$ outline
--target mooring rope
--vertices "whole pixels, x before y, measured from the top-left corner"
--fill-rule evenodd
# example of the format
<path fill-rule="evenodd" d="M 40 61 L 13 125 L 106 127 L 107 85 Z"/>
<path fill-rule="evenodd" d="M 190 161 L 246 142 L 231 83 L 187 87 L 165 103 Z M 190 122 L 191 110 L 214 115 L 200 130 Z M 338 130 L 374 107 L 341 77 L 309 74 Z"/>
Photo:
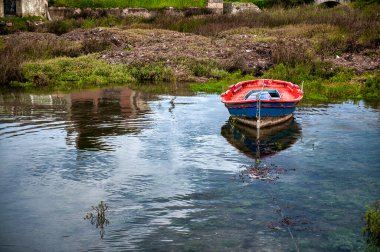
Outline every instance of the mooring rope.
<path fill-rule="evenodd" d="M 260 96 L 263 91 L 265 83 L 263 83 L 261 92 L 258 93 L 257 98 L 256 121 L 257 120 L 256 126 L 257 130 L 256 148 L 256 160 L 255 165 L 259 166 L 260 162 L 260 152 L 259 154 L 260 149 L 259 145 L 260 145 L 260 131 L 261 111 L 261 103 Z M 297 244 L 295 240 L 292 232 L 288 224 L 285 223 L 288 232 L 293 242 L 295 248 L 297 252 L 299 252 L 300 251 Z M 276 206 L 278 207 L 280 215 L 283 221 L 285 217 L 280 206 L 276 201 L 276 199 L 273 194 L 272 192 L 269 192 Z"/>
<path fill-rule="evenodd" d="M 285 223 L 287 230 L 294 244 L 296 251 L 298 252 L 300 251 L 296 242 L 293 235 L 291 230 L 288 224 Z M 278 204 L 273 196 L 273 194 L 271 193 L 273 200 L 279 209 L 279 210 L 282 220 L 286 219 L 285 218 L 284 213 L 283 215 L 282 209 L 279 204 Z"/>
<path fill-rule="evenodd" d="M 265 83 L 263 82 L 262 84 L 262 88 L 260 92 L 257 95 L 257 101 L 256 116 L 257 124 L 256 122 L 257 134 L 257 138 L 259 138 L 261 118 L 261 102 L 260 95 L 262 94 L 264 87 Z"/>
<path fill-rule="evenodd" d="M 257 134 L 257 138 L 259 138 L 260 125 L 261 115 L 261 105 L 260 94 L 262 93 L 258 93 L 257 98 L 257 104 L 256 115 L 256 119 L 257 123 L 256 121 Z"/>

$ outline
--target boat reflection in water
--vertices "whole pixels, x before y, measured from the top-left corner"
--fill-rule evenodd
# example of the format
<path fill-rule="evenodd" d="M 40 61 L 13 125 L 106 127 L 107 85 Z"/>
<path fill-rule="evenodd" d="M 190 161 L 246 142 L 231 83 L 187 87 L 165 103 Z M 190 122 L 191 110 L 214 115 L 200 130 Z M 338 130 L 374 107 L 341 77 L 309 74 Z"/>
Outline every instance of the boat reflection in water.
<path fill-rule="evenodd" d="M 243 124 L 232 118 L 230 118 L 228 122 L 221 128 L 221 134 L 225 137 L 227 141 L 245 155 L 255 160 L 255 164 L 248 166 L 244 166 L 245 169 L 239 174 L 242 179 L 247 176 L 251 178 L 263 180 L 274 180 L 278 178 L 277 174 L 287 171 L 283 168 L 281 168 L 274 165 L 267 166 L 261 164 L 261 159 L 269 156 L 288 148 L 297 141 L 301 135 L 301 129 L 298 123 L 293 118 L 283 123 L 270 127 L 257 130 L 257 128 Z"/>

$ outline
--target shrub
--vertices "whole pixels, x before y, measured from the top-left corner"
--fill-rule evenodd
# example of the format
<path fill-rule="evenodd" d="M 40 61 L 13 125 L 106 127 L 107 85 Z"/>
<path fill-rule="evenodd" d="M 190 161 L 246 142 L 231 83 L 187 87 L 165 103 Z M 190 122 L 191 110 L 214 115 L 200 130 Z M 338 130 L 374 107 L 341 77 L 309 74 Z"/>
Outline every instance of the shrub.
<path fill-rule="evenodd" d="M 24 34 L 24 36 L 10 36 L 3 45 L 2 50 L 0 47 L 0 58 L 2 59 L 0 62 L 0 85 L 6 85 L 13 81 L 22 81 L 23 79 L 21 72 L 21 64 L 28 60 L 45 59 L 58 56 L 78 56 L 80 53 L 80 45 L 77 43 L 69 43 L 52 34 L 40 34 L 34 35 Z"/>
<path fill-rule="evenodd" d="M 72 30 L 81 26 L 80 20 L 70 19 L 64 19 L 62 20 L 57 20 L 50 22 L 46 25 L 48 32 L 60 35 L 64 34 Z"/>
<path fill-rule="evenodd" d="M 17 85 L 24 86 L 46 86 L 51 85 L 57 89 L 66 90 L 77 88 L 83 88 L 89 85 L 99 85 L 97 86 L 107 85 L 110 83 L 119 83 L 124 84 L 134 81 L 125 65 L 117 64 L 111 65 L 103 60 L 97 58 L 95 54 L 83 56 L 75 58 L 60 57 L 58 58 L 46 60 L 39 60 L 35 62 L 24 63 L 22 66 L 22 73 L 26 81 L 25 83 L 17 83 Z"/>
<path fill-rule="evenodd" d="M 303 44 L 297 44 L 297 43 L 293 41 L 277 40 L 276 42 L 272 44 L 272 54 L 273 62 L 276 64 L 283 63 L 289 65 L 294 66 L 297 64 L 309 62 L 311 60 L 308 55 L 307 52 L 307 45 Z M 297 48 L 296 50 L 294 49 Z"/>
<path fill-rule="evenodd" d="M 175 75 L 173 69 L 169 67 L 163 65 L 159 63 L 144 65 L 137 64 L 133 66 L 129 68 L 129 72 L 132 77 L 139 81 L 146 82 L 155 82 L 166 81 L 170 82 L 171 81 L 175 81 Z"/>
<path fill-rule="evenodd" d="M 280 64 L 266 72 L 262 77 L 264 78 L 279 79 L 291 81 L 293 83 L 300 85 L 304 84 L 305 98 L 313 100 L 324 100 L 333 99 L 352 98 L 354 99 L 360 96 L 360 85 L 354 81 L 355 73 L 351 70 L 339 68 L 326 63 L 316 62 L 309 62 L 311 63 L 297 64 L 295 66 Z"/>
<path fill-rule="evenodd" d="M 85 54 L 100 52 L 110 48 L 112 45 L 111 40 L 110 42 L 107 38 L 101 37 L 99 38 L 92 38 L 94 39 L 88 38 L 84 39 L 84 40 L 82 43 L 82 52 Z"/>
<path fill-rule="evenodd" d="M 379 99 L 380 97 L 380 71 L 376 71 L 373 75 L 370 75 L 366 80 L 362 89 L 363 97 L 367 99 Z"/>
<path fill-rule="evenodd" d="M 221 68 L 216 62 L 209 60 L 204 60 L 192 61 L 189 60 L 184 62 L 184 63 L 190 70 L 193 75 L 199 77 L 214 78 L 219 79 L 227 75 L 227 72 L 221 69 Z"/>

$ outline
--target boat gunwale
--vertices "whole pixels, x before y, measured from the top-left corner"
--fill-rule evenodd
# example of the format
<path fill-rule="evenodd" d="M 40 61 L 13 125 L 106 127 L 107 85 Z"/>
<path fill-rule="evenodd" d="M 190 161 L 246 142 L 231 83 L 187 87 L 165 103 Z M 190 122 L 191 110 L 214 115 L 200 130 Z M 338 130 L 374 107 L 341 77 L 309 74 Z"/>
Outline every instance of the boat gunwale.
<path fill-rule="evenodd" d="M 272 85 L 283 85 L 283 89 L 284 88 L 290 89 L 291 93 L 295 93 L 294 90 L 298 93 L 298 97 L 291 99 L 286 99 L 280 98 L 280 99 L 260 100 L 261 102 L 276 103 L 291 103 L 298 102 L 303 99 L 303 94 L 302 90 L 300 90 L 299 86 L 290 82 L 280 80 L 264 79 L 257 79 L 253 80 L 243 81 L 230 86 L 227 91 L 221 94 L 221 100 L 225 105 L 230 104 L 237 104 L 256 103 L 258 100 L 242 100 L 244 99 L 234 101 L 226 100 L 226 96 L 231 97 L 250 84 L 254 87 L 254 86 L 260 88 L 262 84 L 271 89 L 277 89 Z M 233 91 L 236 90 L 238 91 Z"/>

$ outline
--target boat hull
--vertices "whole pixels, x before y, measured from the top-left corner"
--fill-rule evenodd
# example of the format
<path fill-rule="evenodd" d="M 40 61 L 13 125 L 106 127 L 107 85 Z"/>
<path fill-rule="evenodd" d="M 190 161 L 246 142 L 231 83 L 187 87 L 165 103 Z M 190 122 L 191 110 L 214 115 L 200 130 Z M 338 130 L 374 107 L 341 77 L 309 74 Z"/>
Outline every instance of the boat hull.
<path fill-rule="evenodd" d="M 266 117 L 281 117 L 286 116 L 292 114 L 295 110 L 298 102 L 278 102 L 274 103 L 270 102 L 262 102 L 259 110 L 261 118 Z M 254 119 L 258 116 L 257 102 L 253 102 L 251 103 L 245 103 L 225 104 L 225 105 L 229 112 L 231 116 L 236 117 L 248 117 Z"/>
<path fill-rule="evenodd" d="M 255 128 L 259 127 L 262 128 L 266 128 L 281 124 L 293 118 L 293 114 L 283 116 L 279 117 L 265 117 L 261 118 L 259 123 L 258 125 L 258 120 L 255 119 L 257 118 L 241 117 L 232 117 L 232 115 L 230 121 L 235 121 L 243 125 L 245 125 L 250 126 Z"/>
<path fill-rule="evenodd" d="M 303 97 L 303 92 L 299 86 L 287 81 L 264 79 L 258 79 L 256 80 L 243 81 L 229 87 L 227 91 L 221 94 L 221 100 L 233 118 L 240 118 L 246 121 L 250 124 L 253 122 L 260 127 L 264 125 L 262 122 L 267 121 L 269 125 L 273 125 L 279 122 L 285 121 L 291 117 L 296 108 L 296 107 Z M 260 120 L 259 124 L 254 121 Z"/>

